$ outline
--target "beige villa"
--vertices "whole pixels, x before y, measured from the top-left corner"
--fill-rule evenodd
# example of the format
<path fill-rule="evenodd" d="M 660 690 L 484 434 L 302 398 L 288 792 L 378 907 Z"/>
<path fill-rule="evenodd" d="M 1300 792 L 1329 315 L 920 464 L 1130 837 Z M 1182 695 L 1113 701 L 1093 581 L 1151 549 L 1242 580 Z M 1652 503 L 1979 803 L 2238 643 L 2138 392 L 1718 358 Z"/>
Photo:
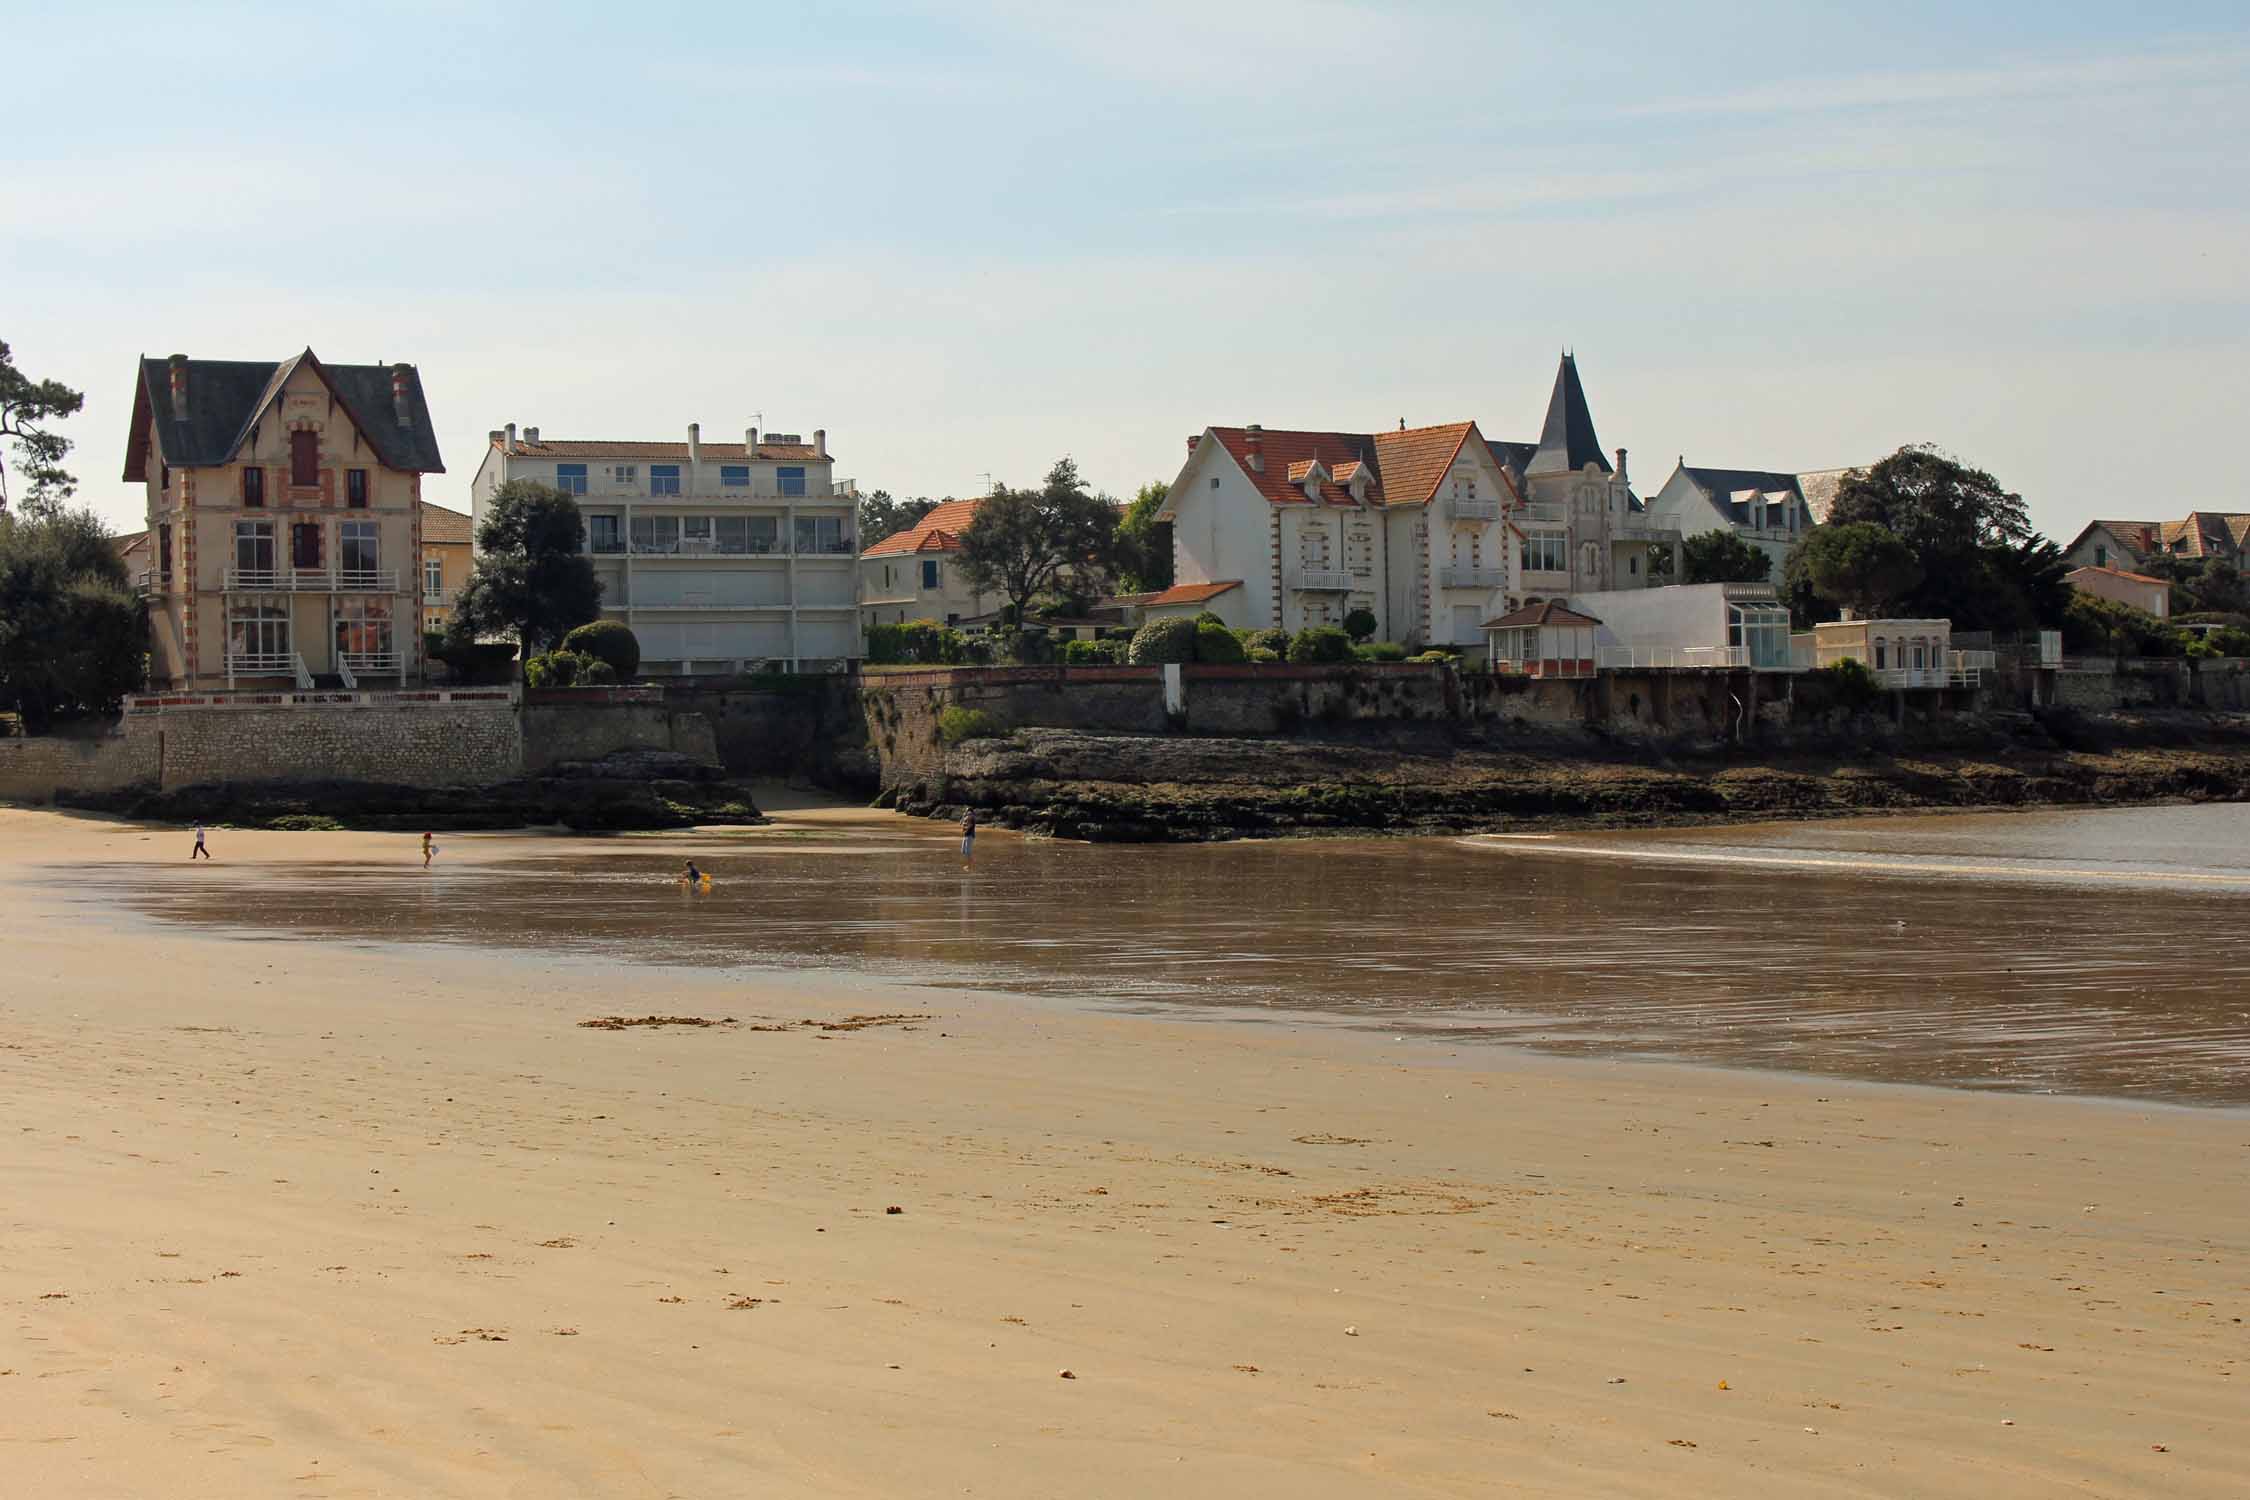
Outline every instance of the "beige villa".
<path fill-rule="evenodd" d="M 328 365 L 308 349 L 280 362 L 191 359 L 185 355 L 140 360 L 123 478 L 145 485 L 150 540 L 144 590 L 149 612 L 152 687 L 356 686 L 364 678 L 396 682 L 422 675 L 422 642 L 413 600 L 421 579 L 421 476 L 444 471 L 419 377 L 412 365 Z"/>
<path fill-rule="evenodd" d="M 473 527 L 470 515 L 424 501 L 421 506 L 422 528 L 421 607 L 423 630 L 443 633 L 449 622 L 453 604 L 468 576 L 473 550 Z"/>

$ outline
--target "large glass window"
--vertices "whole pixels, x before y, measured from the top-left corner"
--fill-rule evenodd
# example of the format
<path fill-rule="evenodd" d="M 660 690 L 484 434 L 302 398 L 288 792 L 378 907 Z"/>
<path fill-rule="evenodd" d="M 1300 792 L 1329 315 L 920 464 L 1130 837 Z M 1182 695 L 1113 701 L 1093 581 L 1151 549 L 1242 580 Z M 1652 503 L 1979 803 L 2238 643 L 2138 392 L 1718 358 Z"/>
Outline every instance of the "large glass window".
<path fill-rule="evenodd" d="M 681 550 L 708 551 L 713 548 L 713 518 L 708 516 L 690 516 L 681 518 Z"/>
<path fill-rule="evenodd" d="M 293 569 L 303 572 L 318 572 L 324 566 L 322 526 L 317 522 L 298 522 L 290 527 L 290 561 Z"/>
<path fill-rule="evenodd" d="M 433 599 L 442 595 L 444 586 L 443 579 L 443 564 L 441 559 L 435 557 L 425 558 L 423 584 L 425 595 Z"/>
<path fill-rule="evenodd" d="M 778 551 L 780 547 L 779 516 L 748 516 L 748 550 L 754 554 L 766 554 Z"/>
<path fill-rule="evenodd" d="M 394 633 L 390 597 L 378 595 L 340 596 L 336 603 L 336 646 L 339 656 L 356 670 L 396 670 Z"/>
<path fill-rule="evenodd" d="M 237 576 L 232 582 L 239 586 L 272 586 L 276 571 L 275 535 L 273 523 L 269 521 L 238 521 L 235 525 L 235 552 L 234 565 Z"/>
<path fill-rule="evenodd" d="M 266 596 L 237 596 L 229 601 L 227 646 L 230 671 L 275 672 L 293 669 L 289 608 L 286 598 Z"/>
<path fill-rule="evenodd" d="M 652 496 L 677 496 L 680 492 L 680 470 L 678 465 L 650 465 L 649 492 Z"/>
<path fill-rule="evenodd" d="M 675 516 L 635 516 L 631 524 L 632 551 L 637 554 L 652 555 L 667 555 L 678 551 L 679 533 L 679 518 Z"/>
<path fill-rule="evenodd" d="M 1557 572 L 1566 571 L 1568 567 L 1567 538 L 1563 533 L 1532 533 L 1525 536 L 1521 550 L 1521 568 L 1525 572 L 1538 571 Z"/>
<path fill-rule="evenodd" d="M 348 583 L 364 587 L 372 585 L 380 564 L 379 523 L 371 521 L 341 523 L 340 529 L 339 550 L 340 567 Z"/>
<path fill-rule="evenodd" d="M 158 527 L 158 576 L 161 583 L 169 584 L 172 576 L 172 526 L 165 522 Z"/>
<path fill-rule="evenodd" d="M 748 465 L 722 465 L 720 469 L 720 481 L 723 488 L 747 488 L 750 484 L 750 471 Z"/>
<path fill-rule="evenodd" d="M 783 466 L 776 469 L 778 492 L 783 497 L 803 497 L 806 493 L 806 469 L 800 466 Z"/>
<path fill-rule="evenodd" d="M 715 548 L 719 553 L 738 555 L 749 553 L 749 518 L 742 516 L 720 516 L 715 518 Z"/>
<path fill-rule="evenodd" d="M 595 554 L 621 554 L 625 549 L 620 527 L 620 518 L 615 515 L 590 515 L 585 518 L 589 538 L 590 550 Z"/>
<path fill-rule="evenodd" d="M 801 554 L 838 554 L 848 552 L 849 548 L 842 518 L 833 516 L 798 517 L 795 524 L 795 551 Z"/>
<path fill-rule="evenodd" d="M 557 464 L 555 487 L 559 492 L 572 495 L 584 495 L 587 491 L 587 464 Z"/>

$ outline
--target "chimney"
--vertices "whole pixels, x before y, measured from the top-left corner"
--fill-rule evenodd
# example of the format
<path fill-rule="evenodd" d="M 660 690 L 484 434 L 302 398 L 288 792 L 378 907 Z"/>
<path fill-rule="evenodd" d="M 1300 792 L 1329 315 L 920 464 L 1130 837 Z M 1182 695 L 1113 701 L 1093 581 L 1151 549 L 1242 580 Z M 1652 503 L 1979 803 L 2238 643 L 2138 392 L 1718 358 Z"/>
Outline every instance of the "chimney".
<path fill-rule="evenodd" d="M 1200 439 L 1200 434 L 1189 434 L 1186 439 L 1187 452 L 1191 456 L 1196 452 Z"/>
<path fill-rule="evenodd" d="M 1621 483 L 1628 483 L 1627 458 L 1627 449 L 1619 446 L 1616 450 L 1616 478 Z"/>
<path fill-rule="evenodd" d="M 518 451 L 517 436 L 517 425 L 511 421 L 505 428 L 506 442 L 506 451 L 512 454 Z"/>
<path fill-rule="evenodd" d="M 391 389 L 395 421 L 402 427 L 412 427 L 412 406 L 410 395 L 412 367 L 404 362 L 393 365 L 391 372 Z"/>
<path fill-rule="evenodd" d="M 184 421 L 188 419 L 187 394 L 187 369 L 188 357 L 184 354 L 175 353 L 168 358 L 169 392 L 174 420 Z"/>
<path fill-rule="evenodd" d="M 499 446 L 505 435 L 503 430 L 496 429 L 488 431 L 488 442 L 494 446 Z"/>
<path fill-rule="evenodd" d="M 534 446 L 538 445 L 540 429 L 535 426 L 526 426 L 523 431 L 523 437 L 526 444 Z"/>
<path fill-rule="evenodd" d="M 1247 426 L 1245 439 L 1248 466 L 1253 473 L 1262 473 L 1264 469 L 1263 442 L 1263 424 L 1253 423 Z"/>
<path fill-rule="evenodd" d="M 688 459 L 691 464 L 700 463 L 700 430 L 699 423 L 691 423 L 687 427 L 687 439 Z"/>
<path fill-rule="evenodd" d="M 825 429 L 816 429 L 814 433 L 814 445 L 816 456 L 822 458 L 828 457 Z"/>
<path fill-rule="evenodd" d="M 755 458 L 758 439 L 758 427 L 751 426 L 746 429 L 745 436 L 745 458 Z"/>

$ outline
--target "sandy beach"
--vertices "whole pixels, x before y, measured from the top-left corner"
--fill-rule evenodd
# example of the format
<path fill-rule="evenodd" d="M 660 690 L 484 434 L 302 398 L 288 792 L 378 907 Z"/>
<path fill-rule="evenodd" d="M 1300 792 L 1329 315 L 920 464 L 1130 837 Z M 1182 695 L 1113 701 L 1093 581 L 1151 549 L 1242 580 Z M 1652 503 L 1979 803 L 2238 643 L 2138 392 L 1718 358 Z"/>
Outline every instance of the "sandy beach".
<path fill-rule="evenodd" d="M 1173 1495 L 2240 1496 L 2249 1473 L 2250 1113 L 1949 1092 L 1656 1064 L 1576 1061 L 1375 1035 L 1123 1015 L 817 973 L 764 979 L 456 949 L 246 940 L 159 926 L 69 900 L 69 871 L 98 861 L 184 861 L 187 835 L 88 818 L 0 809 L 0 877 L 11 915 L 0 981 L 0 1493 L 46 1497 Z M 418 860 L 410 836 L 225 832 L 219 859 L 272 866 L 281 901 L 292 864 Z M 447 861 L 502 858 L 521 838 L 448 836 Z M 734 1024 L 602 1030 L 580 1021 L 654 1013 Z"/>

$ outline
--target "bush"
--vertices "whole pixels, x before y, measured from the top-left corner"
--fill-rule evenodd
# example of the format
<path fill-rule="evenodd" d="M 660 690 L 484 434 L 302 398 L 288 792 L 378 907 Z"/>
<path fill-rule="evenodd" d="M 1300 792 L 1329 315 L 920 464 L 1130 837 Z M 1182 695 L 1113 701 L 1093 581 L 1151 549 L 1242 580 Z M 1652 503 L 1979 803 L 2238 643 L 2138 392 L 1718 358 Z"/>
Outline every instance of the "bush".
<path fill-rule="evenodd" d="M 1408 655 L 1405 645 L 1394 642 L 1372 642 L 1356 645 L 1353 649 L 1357 660 L 1369 662 L 1397 662 L 1406 660 Z"/>
<path fill-rule="evenodd" d="M 1312 626 L 1299 631 L 1290 641 L 1286 659 L 1293 664 L 1328 664 L 1348 662 L 1354 659 L 1352 643 L 1346 632 L 1333 626 Z"/>
<path fill-rule="evenodd" d="M 1272 664 L 1281 663 L 1284 659 L 1283 655 L 1267 646 L 1259 645 L 1246 648 L 1246 661 L 1258 664 Z"/>
<path fill-rule="evenodd" d="M 1232 631 L 1214 619 L 1207 618 L 1198 621 L 1195 642 L 1195 653 L 1198 662 L 1228 664 L 1240 663 L 1246 660 L 1245 649 Z"/>
<path fill-rule="evenodd" d="M 2190 636 L 2183 632 L 2178 633 L 2183 641 L 2182 653 L 2188 660 L 2208 660 L 2218 658 L 2221 654 L 2217 646 L 2209 640 Z"/>
<path fill-rule="evenodd" d="M 1062 660 L 1065 665 L 1082 666 L 1124 663 L 1128 642 L 1120 639 L 1106 639 L 1097 641 L 1073 640 L 1063 645 Z"/>
<path fill-rule="evenodd" d="M 1225 623 L 1216 612 L 1207 609 L 1198 613 L 1195 619 L 1198 626 L 1209 624 L 1219 625 L 1223 628 Z"/>
<path fill-rule="evenodd" d="M 1442 663 L 1455 661 L 1457 653 L 1443 649 L 1429 649 L 1406 659 L 1418 663 Z"/>
<path fill-rule="evenodd" d="M 1056 660 L 1056 644 L 1051 636 L 1043 630 L 1025 631 L 1003 626 L 994 633 L 994 653 L 997 660 L 1027 665 L 1045 665 Z"/>
<path fill-rule="evenodd" d="M 601 618 L 576 627 L 564 636 L 561 646 L 563 651 L 597 659 L 608 664 L 618 681 L 630 680 L 638 674 L 642 653 L 637 637 L 623 621 Z"/>
<path fill-rule="evenodd" d="M 1195 661 L 1199 628 L 1197 620 L 1175 617 L 1149 621 L 1136 632 L 1129 647 L 1128 660 L 1133 664 L 1158 664 Z"/>
<path fill-rule="evenodd" d="M 569 651 L 559 650 L 530 658 L 524 666 L 527 686 L 534 688 L 550 688 L 609 685 L 618 682 L 617 674 L 607 661 Z"/>
<path fill-rule="evenodd" d="M 513 642 L 465 643 L 448 638 L 441 649 L 432 651 L 432 655 L 450 669 L 457 682 L 466 685 L 496 685 L 509 683 L 515 680 L 518 648 Z"/>
<path fill-rule="evenodd" d="M 1240 640 L 1248 653 L 1261 649 L 1271 652 L 1276 660 L 1285 659 L 1289 646 L 1289 634 L 1276 626 L 1240 632 Z M 1258 660 L 1253 654 L 1249 659 Z"/>
<path fill-rule="evenodd" d="M 2090 594 L 2076 593 L 2066 610 L 2062 624 L 2066 645 L 2073 651 L 2120 655 L 2176 655 L 2178 649 L 2171 630 L 2153 616 L 2132 606 Z"/>
<path fill-rule="evenodd" d="M 1365 608 L 1355 608 L 1346 615 L 1343 624 L 1344 631 L 1355 642 L 1364 641 L 1371 637 L 1379 627 L 1377 619 L 1371 611 Z"/>
<path fill-rule="evenodd" d="M 1805 674 L 1806 681 L 1826 688 L 1838 705 L 1855 710 L 1865 708 L 1880 696 L 1881 688 L 1872 670 L 1866 663 L 1855 658 L 1847 658 L 1826 667 L 1819 668 Z"/>
<path fill-rule="evenodd" d="M 970 659 L 966 641 L 959 631 L 933 620 L 917 620 L 912 622 L 869 625 L 867 632 L 867 661 L 871 664 L 955 664 Z"/>
<path fill-rule="evenodd" d="M 944 709 L 938 717 L 938 734 L 947 746 L 957 745 L 967 740 L 985 738 L 1006 738 L 1010 732 L 1000 720 L 988 711 L 954 705 Z"/>
<path fill-rule="evenodd" d="M 2226 657 L 2250 657 L 2250 630 L 2230 627 L 2213 632 L 2210 639 L 2218 655 Z"/>

